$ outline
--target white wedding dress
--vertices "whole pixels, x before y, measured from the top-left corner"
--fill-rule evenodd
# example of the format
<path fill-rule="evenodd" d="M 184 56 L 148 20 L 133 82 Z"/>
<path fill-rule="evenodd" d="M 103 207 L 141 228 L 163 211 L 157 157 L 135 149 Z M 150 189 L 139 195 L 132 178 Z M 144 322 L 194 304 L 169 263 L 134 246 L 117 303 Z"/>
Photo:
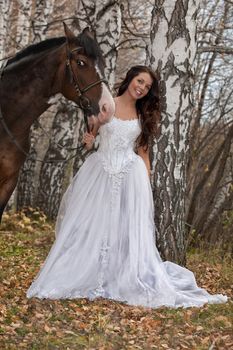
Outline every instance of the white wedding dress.
<path fill-rule="evenodd" d="M 187 269 L 168 261 L 162 261 L 155 245 L 155 235 L 152 193 L 146 167 L 142 158 L 134 152 L 135 141 L 140 133 L 140 125 L 137 119 L 126 121 L 113 117 L 111 121 L 100 128 L 100 146 L 97 152 L 90 155 L 72 181 L 63 198 L 59 211 L 56 229 L 56 239 L 41 270 L 27 292 L 27 298 L 33 297 L 54 299 L 93 298 L 102 297 L 117 300 L 133 305 L 138 305 L 157 308 L 161 306 L 178 307 L 200 306 L 206 303 L 219 303 L 228 301 L 225 295 L 212 295 L 197 286 L 193 273 Z"/>

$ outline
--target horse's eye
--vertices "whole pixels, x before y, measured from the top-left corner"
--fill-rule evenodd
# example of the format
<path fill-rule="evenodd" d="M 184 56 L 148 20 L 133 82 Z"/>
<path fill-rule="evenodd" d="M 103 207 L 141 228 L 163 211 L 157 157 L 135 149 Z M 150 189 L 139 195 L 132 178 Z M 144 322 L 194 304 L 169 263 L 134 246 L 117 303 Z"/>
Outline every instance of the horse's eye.
<path fill-rule="evenodd" d="M 79 66 L 84 66 L 85 64 L 85 62 L 79 59 L 78 58 L 77 63 Z"/>

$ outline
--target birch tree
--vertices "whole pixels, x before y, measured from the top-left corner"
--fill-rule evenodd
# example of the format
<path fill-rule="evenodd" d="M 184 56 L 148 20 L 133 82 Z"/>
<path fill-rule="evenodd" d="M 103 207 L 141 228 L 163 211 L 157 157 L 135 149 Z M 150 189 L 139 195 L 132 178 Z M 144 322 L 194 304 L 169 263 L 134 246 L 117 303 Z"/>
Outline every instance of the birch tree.
<path fill-rule="evenodd" d="M 1 13 L 0 20 L 0 59 L 3 59 L 6 55 L 7 57 L 6 46 L 7 48 L 6 42 L 6 38 L 8 35 L 8 22 L 10 10 L 10 1 L 2 0 L 0 2 L 0 9 Z"/>
<path fill-rule="evenodd" d="M 167 0 L 163 1 L 155 0 L 152 13 L 151 30 L 151 45 L 149 49 L 149 62 L 160 77 L 161 106 L 162 110 L 161 135 L 153 149 L 153 174 L 155 210 L 155 220 L 158 229 L 157 236 L 157 243 L 160 251 L 165 259 L 172 260 L 181 263 L 185 263 L 185 224 L 184 220 L 185 206 L 186 164 L 186 158 L 188 142 L 188 135 L 191 118 L 192 108 L 191 94 L 192 88 L 192 65 L 196 51 L 195 32 L 195 19 L 197 11 L 198 1 L 191 0 L 187 1 L 177 0 L 173 2 Z"/>

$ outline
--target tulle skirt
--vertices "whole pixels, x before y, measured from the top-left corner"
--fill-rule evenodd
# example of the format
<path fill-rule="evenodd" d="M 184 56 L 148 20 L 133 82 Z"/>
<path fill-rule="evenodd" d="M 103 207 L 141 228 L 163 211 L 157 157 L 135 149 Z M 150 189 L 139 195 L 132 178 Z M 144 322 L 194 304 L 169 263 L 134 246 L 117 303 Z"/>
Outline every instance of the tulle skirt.
<path fill-rule="evenodd" d="M 163 262 L 155 245 L 155 235 L 152 192 L 145 165 L 141 157 L 137 156 L 130 166 L 127 171 L 116 174 L 112 174 L 105 170 L 98 152 L 89 156 L 72 181 L 61 202 L 56 227 L 56 239 L 41 270 L 27 292 L 27 298 L 33 297 L 54 299 L 95 298 L 100 297 L 112 299 L 132 305 L 138 305 L 156 308 L 161 306 L 178 307 L 201 306 L 206 303 L 219 303 L 227 301 L 227 297 L 220 294 L 212 295 L 197 286 L 193 273 L 187 269 L 168 261 Z"/>

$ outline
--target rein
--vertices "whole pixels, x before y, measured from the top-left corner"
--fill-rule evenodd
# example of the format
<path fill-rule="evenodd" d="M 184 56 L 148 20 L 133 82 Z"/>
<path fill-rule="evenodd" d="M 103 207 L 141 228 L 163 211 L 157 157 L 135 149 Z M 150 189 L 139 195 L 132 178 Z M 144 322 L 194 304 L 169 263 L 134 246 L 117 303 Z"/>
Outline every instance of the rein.
<path fill-rule="evenodd" d="M 81 46 L 70 51 L 69 51 L 67 47 L 67 54 L 66 65 L 69 69 L 70 75 L 72 79 L 71 83 L 73 84 L 76 91 L 78 95 L 79 100 L 77 104 L 83 110 L 84 114 L 84 121 L 89 134 L 90 130 L 88 123 L 87 111 L 91 108 L 91 104 L 89 98 L 83 95 L 86 92 L 95 86 L 102 83 L 102 82 L 107 83 L 105 79 L 100 79 L 86 86 L 85 88 L 81 89 L 77 78 L 74 72 L 71 61 L 72 59 L 72 53 L 81 49 Z M 8 135 L 10 139 L 16 146 L 26 157 L 30 156 L 30 153 L 25 151 L 21 146 L 12 133 L 8 127 L 2 114 L 1 105 L 0 106 L 0 121 L 5 131 Z M 43 163 L 56 163 L 63 162 L 65 163 L 74 158 L 77 157 L 77 153 L 67 159 L 63 158 L 59 159 L 44 160 L 36 158 L 35 161 Z M 78 151 L 84 148 L 85 144 L 75 148 L 65 148 L 56 142 L 52 143 L 61 149 L 65 149 L 68 151 Z M 0 79 L 1 79 L 8 60 L 7 59 L 0 71 Z M 36 121 L 39 126 L 49 139 L 48 134 L 41 125 L 38 120 Z"/>
<path fill-rule="evenodd" d="M 1 107 L 0 105 L 0 121 L 4 129 L 8 135 L 10 139 L 21 152 L 27 157 L 31 156 L 30 155 L 30 153 L 25 151 L 18 142 L 15 138 L 14 136 L 9 129 L 3 117 Z M 77 156 L 77 154 L 76 154 L 66 159 L 64 158 L 58 159 L 44 160 L 37 158 L 34 160 L 42 163 L 56 163 L 63 162 L 65 163 L 69 161 Z M 52 143 L 56 145 L 61 149 L 65 149 L 69 151 L 72 151 L 77 150 L 75 151 L 81 150 L 84 148 L 84 144 L 76 148 L 65 148 L 58 143 L 54 143 L 56 142 Z M 39 125 L 47 136 L 49 137 L 49 136 L 45 130 L 44 130 L 40 124 Z"/>

